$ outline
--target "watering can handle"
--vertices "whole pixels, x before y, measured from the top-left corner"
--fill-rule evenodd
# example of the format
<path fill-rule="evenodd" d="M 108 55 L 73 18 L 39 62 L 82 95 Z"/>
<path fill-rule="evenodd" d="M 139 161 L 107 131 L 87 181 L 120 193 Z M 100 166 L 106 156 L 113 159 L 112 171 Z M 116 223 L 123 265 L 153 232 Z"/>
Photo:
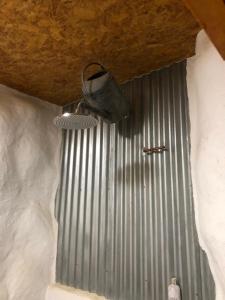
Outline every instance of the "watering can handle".
<path fill-rule="evenodd" d="M 107 72 L 106 68 L 100 63 L 96 62 L 92 62 L 92 63 L 87 64 L 83 69 L 81 77 L 82 83 L 82 84 L 86 91 L 85 81 L 84 83 L 85 79 L 84 80 L 85 75 L 84 77 L 86 71 L 89 67 L 93 65 L 97 65 L 100 66 L 103 71 Z"/>

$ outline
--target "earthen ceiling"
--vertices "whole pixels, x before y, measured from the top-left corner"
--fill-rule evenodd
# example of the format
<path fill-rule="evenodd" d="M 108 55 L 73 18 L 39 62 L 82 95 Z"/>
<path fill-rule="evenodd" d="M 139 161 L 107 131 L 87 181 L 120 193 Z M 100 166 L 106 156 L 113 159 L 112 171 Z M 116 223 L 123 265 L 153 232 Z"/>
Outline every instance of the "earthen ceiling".
<path fill-rule="evenodd" d="M 181 0 L 134 0 L 129 1 L 119 0 L 61 0 L 29 0 L 25 1 L 13 0 L 1 1 L 0 12 L 0 83 L 17 89 L 26 93 L 60 105 L 71 102 L 80 97 L 81 93 L 80 73 L 84 65 L 92 61 L 100 61 L 111 70 L 120 83 L 166 65 L 193 55 L 196 34 L 199 30 L 199 26 Z"/>

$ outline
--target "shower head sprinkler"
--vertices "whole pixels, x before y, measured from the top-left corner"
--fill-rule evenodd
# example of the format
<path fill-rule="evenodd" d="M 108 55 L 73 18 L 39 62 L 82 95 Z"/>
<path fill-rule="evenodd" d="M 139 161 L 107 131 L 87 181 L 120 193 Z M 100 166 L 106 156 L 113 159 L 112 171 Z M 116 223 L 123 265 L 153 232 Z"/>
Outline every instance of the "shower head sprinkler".
<path fill-rule="evenodd" d="M 90 128 L 95 126 L 98 124 L 98 120 L 89 114 L 80 113 L 80 107 L 83 102 L 82 100 L 78 105 L 76 111 L 71 113 L 70 112 L 66 112 L 58 116 L 54 119 L 54 123 L 57 128 L 62 129 L 74 129 L 76 130 Z"/>

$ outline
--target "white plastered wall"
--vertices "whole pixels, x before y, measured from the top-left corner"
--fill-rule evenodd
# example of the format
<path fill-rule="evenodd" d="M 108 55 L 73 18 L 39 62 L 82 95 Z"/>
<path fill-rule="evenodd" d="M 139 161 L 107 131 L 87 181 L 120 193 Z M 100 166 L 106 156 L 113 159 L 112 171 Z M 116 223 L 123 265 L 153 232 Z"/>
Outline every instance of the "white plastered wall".
<path fill-rule="evenodd" d="M 104 297 L 96 295 L 97 294 L 87 292 L 82 290 L 71 288 L 65 286 L 59 285 L 53 285 L 48 288 L 46 296 L 46 300 L 106 300 Z"/>
<path fill-rule="evenodd" d="M 0 85 L 0 300 L 44 300 L 48 284 L 54 280 L 54 270 L 53 272 L 57 228 L 54 216 L 54 202 L 59 178 L 61 134 L 53 125 L 52 120 L 62 109 L 56 106 Z"/>
<path fill-rule="evenodd" d="M 190 111 L 191 133 L 191 162 L 195 209 L 197 229 L 201 246 L 206 251 L 214 278 L 216 285 L 216 300 L 225 300 L 225 62 L 221 57 L 203 30 L 198 34 L 196 46 L 196 55 L 188 60 L 187 65 L 187 81 Z"/>
<path fill-rule="evenodd" d="M 55 281 L 55 262 L 57 238 L 57 226 L 54 216 L 54 201 L 59 180 L 60 162 L 61 132 L 53 124 L 53 118 L 61 112 L 61 108 L 33 97 L 24 94 L 4 86 L 0 84 L 0 300 L 98 300 L 105 298 L 75 289 L 68 288 L 58 285 L 48 286 Z"/>

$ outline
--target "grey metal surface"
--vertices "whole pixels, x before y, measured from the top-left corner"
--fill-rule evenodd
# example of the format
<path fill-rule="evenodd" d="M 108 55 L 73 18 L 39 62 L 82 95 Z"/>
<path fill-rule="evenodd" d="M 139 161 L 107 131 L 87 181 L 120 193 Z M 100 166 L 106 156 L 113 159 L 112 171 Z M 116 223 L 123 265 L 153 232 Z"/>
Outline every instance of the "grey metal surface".
<path fill-rule="evenodd" d="M 177 277 L 182 289 L 183 300 L 215 300 L 214 284 L 205 254 L 200 249 L 197 238 L 194 219 L 189 159 L 189 123 L 186 84 L 186 72 L 185 61 L 127 83 L 123 86 L 123 90 L 132 103 L 133 111 L 131 118 L 123 121 L 117 125 L 109 125 L 101 121 L 97 127 L 83 131 L 64 131 L 64 138 L 61 182 L 56 201 L 56 214 L 59 224 L 57 267 L 57 281 L 61 283 L 97 293 L 113 300 L 167 300 L 167 285 L 173 275 Z M 161 154 L 143 155 L 143 147 L 152 147 L 166 145 L 169 150 Z M 65 109 L 70 110 L 72 105 Z"/>

